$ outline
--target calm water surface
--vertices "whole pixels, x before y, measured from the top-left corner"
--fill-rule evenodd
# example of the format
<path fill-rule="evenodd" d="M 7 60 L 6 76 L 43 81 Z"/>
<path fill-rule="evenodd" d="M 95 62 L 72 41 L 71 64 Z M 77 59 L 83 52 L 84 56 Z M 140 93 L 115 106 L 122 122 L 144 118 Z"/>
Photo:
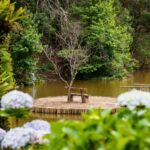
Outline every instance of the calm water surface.
<path fill-rule="evenodd" d="M 121 86 L 132 85 L 136 83 L 149 84 L 150 84 L 150 71 L 141 71 L 135 73 L 129 77 L 121 80 L 101 80 L 97 79 L 87 80 L 76 80 L 74 84 L 74 86 L 80 87 L 84 87 L 88 89 L 88 94 L 94 96 L 108 96 L 115 97 L 119 95 L 121 93 L 127 91 L 127 89 L 126 88 L 122 88 Z M 35 87 L 23 87 L 19 89 L 30 94 L 35 98 L 45 97 L 52 96 L 59 96 L 66 95 L 67 92 L 64 87 L 66 86 L 60 81 L 55 81 L 51 82 L 45 81 L 45 82 L 41 84 L 35 85 Z"/>

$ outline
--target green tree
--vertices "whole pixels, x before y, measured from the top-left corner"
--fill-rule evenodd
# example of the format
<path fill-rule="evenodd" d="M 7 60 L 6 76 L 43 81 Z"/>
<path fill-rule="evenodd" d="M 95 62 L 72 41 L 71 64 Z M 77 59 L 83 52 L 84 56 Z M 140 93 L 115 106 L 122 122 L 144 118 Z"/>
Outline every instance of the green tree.
<path fill-rule="evenodd" d="M 122 0 L 122 2 L 123 6 L 127 8 L 130 12 L 133 17 L 133 23 L 132 25 L 135 30 L 133 35 L 134 39 L 132 46 L 132 52 L 134 56 L 138 61 L 139 59 L 139 67 L 141 68 L 150 67 L 150 60 L 149 62 L 150 56 L 149 52 L 150 50 L 150 45 L 149 47 L 150 39 L 150 19 L 150 5 L 149 0 L 135 0 L 129 1 L 131 0 L 125 0 L 127 1 Z"/>
<path fill-rule="evenodd" d="M 38 33 L 37 28 L 37 27 L 34 22 L 32 16 L 29 17 L 21 21 L 22 27 L 22 31 L 18 32 L 13 32 L 11 35 L 11 51 L 13 60 L 13 64 L 15 79 L 19 82 L 27 84 L 30 83 L 31 79 L 31 73 L 33 72 L 37 72 L 37 67 L 36 67 L 38 59 L 38 54 L 42 52 L 43 48 L 41 43 L 40 41 L 41 35 Z"/>
<path fill-rule="evenodd" d="M 31 0 L 20 0 L 16 2 L 16 6 L 19 8 L 21 6 L 25 7 L 28 10 L 32 13 L 34 20 L 37 25 L 38 32 L 39 31 L 42 35 L 42 42 L 45 44 L 49 44 L 52 38 L 53 34 L 53 33 L 55 29 L 54 29 L 56 26 L 53 28 L 52 25 L 53 25 L 52 18 L 53 18 L 51 13 L 51 9 L 53 1 L 54 0 L 44 0 L 46 1 L 38 0 L 35 1 Z M 16 0 L 12 0 L 14 1 Z"/>
<path fill-rule="evenodd" d="M 80 22 L 74 22 L 69 19 L 69 15 L 68 11 L 65 11 L 58 3 L 57 6 L 57 18 L 59 15 L 60 29 L 60 30 L 55 33 L 57 37 L 62 48 L 57 51 L 53 49 L 51 49 L 51 47 L 48 48 L 44 51 L 48 59 L 52 64 L 54 68 L 54 70 L 56 74 L 59 78 L 62 81 L 66 84 L 68 92 L 68 102 L 72 102 L 71 95 L 71 89 L 73 85 L 75 79 L 78 73 L 79 69 L 79 67 L 87 62 L 88 58 L 89 57 L 86 49 L 81 48 L 79 40 L 79 37 L 82 29 L 80 25 Z M 63 70 L 65 70 L 65 74 L 64 75 Z"/>
<path fill-rule="evenodd" d="M 88 64 L 80 68 L 80 73 L 88 75 L 97 74 L 97 76 L 120 77 L 127 75 L 128 73 L 132 71 L 135 65 L 135 61 L 132 58 L 130 52 L 130 48 L 132 41 L 132 37 L 131 32 L 132 30 L 130 22 L 131 22 L 131 18 L 128 11 L 122 7 L 118 0 L 89 0 L 87 1 L 82 1 L 74 8 L 75 14 L 79 15 L 83 23 L 84 28 L 82 45 L 87 46 L 92 54 L 89 60 Z"/>

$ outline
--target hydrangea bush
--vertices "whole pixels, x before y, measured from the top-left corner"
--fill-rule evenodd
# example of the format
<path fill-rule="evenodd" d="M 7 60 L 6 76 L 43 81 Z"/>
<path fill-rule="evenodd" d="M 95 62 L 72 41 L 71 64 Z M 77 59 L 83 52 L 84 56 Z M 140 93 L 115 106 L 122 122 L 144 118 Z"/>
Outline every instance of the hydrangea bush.
<path fill-rule="evenodd" d="M 5 138 L 2 140 L 1 147 L 3 149 L 20 149 L 29 145 L 39 144 L 43 144 L 48 141 L 44 139 L 43 140 L 43 136 L 49 133 L 50 133 L 50 125 L 47 121 L 39 120 L 34 120 L 36 121 L 29 122 L 25 124 L 21 127 L 17 127 L 9 130 L 3 138 Z"/>
<path fill-rule="evenodd" d="M 124 93 L 120 95 L 119 94 L 118 101 L 119 106 L 121 106 L 129 108 L 131 110 L 132 110 L 138 107 L 143 107 L 150 108 L 150 92 L 135 90 L 131 90 L 131 91 Z"/>
<path fill-rule="evenodd" d="M 29 147 L 32 145 L 34 148 L 34 146 L 43 144 L 48 141 L 42 137 L 51 132 L 50 124 L 46 121 L 40 120 L 34 120 L 34 121 L 26 123 L 21 127 L 18 127 L 11 129 L 6 133 L 4 130 L 0 129 L 0 136 L 1 148 L 4 149 L 20 149 Z M 29 112 L 29 109 L 31 109 L 33 105 L 33 100 L 31 96 L 23 92 L 14 90 L 4 95 L 1 100 L 1 104 L 2 108 L 0 112 L 0 115 L 13 116 L 20 118 Z"/>
<path fill-rule="evenodd" d="M 9 92 L 3 96 L 2 95 L 1 104 L 2 107 L 1 112 L 0 114 L 4 116 L 4 115 L 7 116 L 14 116 L 18 118 L 20 118 L 25 116 L 30 112 L 28 111 L 32 108 L 33 104 L 33 98 L 28 94 L 20 91 L 14 90 L 10 92 Z"/>
<path fill-rule="evenodd" d="M 2 108 L 7 109 L 13 108 L 11 109 L 20 108 L 32 108 L 33 104 L 33 99 L 29 94 L 19 91 L 16 90 L 9 92 L 3 96 L 2 95 L 1 104 Z"/>
<path fill-rule="evenodd" d="M 32 129 L 26 129 L 18 127 L 17 128 L 11 129 L 9 129 L 11 130 L 7 132 L 6 135 L 3 140 L 1 144 L 1 148 L 4 149 L 8 148 L 13 149 L 20 149 L 21 147 L 25 147 L 26 145 L 31 143 L 34 135 L 35 135 L 35 131 Z"/>

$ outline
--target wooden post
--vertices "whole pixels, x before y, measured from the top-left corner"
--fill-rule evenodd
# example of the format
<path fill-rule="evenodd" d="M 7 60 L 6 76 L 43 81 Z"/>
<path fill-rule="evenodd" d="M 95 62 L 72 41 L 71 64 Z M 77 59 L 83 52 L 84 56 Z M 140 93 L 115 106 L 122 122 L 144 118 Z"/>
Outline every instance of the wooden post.
<path fill-rule="evenodd" d="M 89 102 L 88 98 L 89 98 L 88 94 L 86 97 L 86 95 L 82 95 L 82 103 L 88 103 Z"/>

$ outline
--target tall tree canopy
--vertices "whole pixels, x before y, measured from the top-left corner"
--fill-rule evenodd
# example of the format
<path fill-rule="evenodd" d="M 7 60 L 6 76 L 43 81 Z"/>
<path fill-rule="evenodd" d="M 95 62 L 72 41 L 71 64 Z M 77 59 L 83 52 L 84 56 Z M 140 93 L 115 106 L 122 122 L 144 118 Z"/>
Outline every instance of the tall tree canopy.
<path fill-rule="evenodd" d="M 100 77 L 119 78 L 125 76 L 137 68 L 139 63 L 139 67 L 144 68 L 150 66 L 150 59 L 149 47 L 150 35 L 149 33 L 150 29 L 149 25 L 150 13 L 150 7 L 149 0 L 82 0 L 65 0 L 67 1 L 59 0 L 38 0 L 34 1 L 30 0 L 22 0 L 18 1 L 12 0 L 16 5 L 17 10 L 15 9 L 15 5 L 8 0 L 0 0 L 0 47 L 4 51 L 0 53 L 0 57 L 2 58 L 0 71 L 3 72 L 5 67 L 9 70 L 10 76 L 9 80 L 13 81 L 12 73 L 11 58 L 12 55 L 14 65 L 13 65 L 15 77 L 19 82 L 26 82 L 29 78 L 31 72 L 38 72 L 38 70 L 43 70 L 53 69 L 52 65 L 47 61 L 45 56 L 42 52 L 43 48 L 51 48 L 56 54 L 63 49 L 66 49 L 66 45 L 70 42 L 64 44 L 64 39 L 68 38 L 67 36 L 63 39 L 58 36 L 62 31 L 62 19 L 66 20 L 67 15 L 70 23 L 77 22 L 82 30 L 79 33 L 77 45 L 80 45 L 80 48 L 84 50 L 88 50 L 89 60 L 83 65 L 79 67 L 79 73 L 77 77 L 82 78 Z M 9 37 L 9 33 L 12 29 L 16 29 L 20 26 L 16 21 L 22 18 L 22 14 L 24 11 L 21 6 L 25 7 L 30 12 L 31 16 L 26 19 L 19 22 L 21 25 L 21 31 L 17 32 L 11 32 L 11 38 Z M 62 74 L 66 71 L 65 59 L 61 58 L 61 66 L 63 71 Z M 63 19 L 60 13 L 60 9 L 64 14 Z M 11 56 L 8 50 L 10 46 Z M 36 64 L 40 59 L 40 65 Z M 10 38 L 11 40 L 11 47 L 10 44 Z"/>
<path fill-rule="evenodd" d="M 132 32 L 131 25 L 131 19 L 127 10 L 123 8 L 118 0 L 88 0 L 88 2 L 86 1 L 81 1 L 75 9 L 75 13 L 79 16 L 83 23 L 84 29 L 84 31 L 82 35 L 83 37 L 83 45 L 86 45 L 88 47 L 92 54 L 88 64 L 83 66 L 81 69 L 81 73 L 86 74 L 95 74 L 104 76 L 117 77 L 121 77 L 125 75 L 129 72 L 131 72 L 135 64 L 134 58 L 133 60 L 130 53 L 130 48 L 133 38 L 132 40 L 131 30 Z"/>

